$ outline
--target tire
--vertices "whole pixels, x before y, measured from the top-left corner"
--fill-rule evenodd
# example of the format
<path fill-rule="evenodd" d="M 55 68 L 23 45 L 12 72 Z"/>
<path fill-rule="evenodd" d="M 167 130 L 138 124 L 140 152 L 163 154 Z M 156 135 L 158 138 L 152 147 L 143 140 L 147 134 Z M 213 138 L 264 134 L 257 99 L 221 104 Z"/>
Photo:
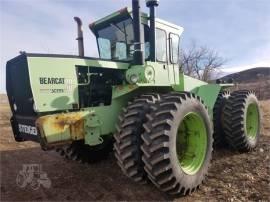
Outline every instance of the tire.
<path fill-rule="evenodd" d="M 140 147 L 142 143 L 141 135 L 144 131 L 143 124 L 146 120 L 146 114 L 150 112 L 152 104 L 159 100 L 159 94 L 145 94 L 136 98 L 131 102 L 129 102 L 127 107 L 123 109 L 123 113 L 119 117 L 119 122 L 117 127 L 117 131 L 114 136 L 115 141 L 114 146 L 114 152 L 117 162 L 124 174 L 136 182 L 142 183 L 146 183 L 146 174 L 144 170 L 144 164 L 141 158 L 142 154 Z"/>
<path fill-rule="evenodd" d="M 81 163 L 94 163 L 98 162 L 107 158 L 109 154 L 112 150 L 112 138 L 104 138 L 104 142 L 100 145 L 94 146 L 92 146 L 85 144 L 83 140 L 75 141 L 68 145 L 56 149 L 56 150 L 59 154 L 67 159 L 77 161 Z"/>
<path fill-rule="evenodd" d="M 220 147 L 221 146 L 225 146 L 226 144 L 224 128 L 224 111 L 225 105 L 227 101 L 230 96 L 230 92 L 228 91 L 224 91 L 219 93 L 216 101 L 214 107 L 213 112 L 214 134 L 213 132 L 214 144 L 214 148 Z"/>
<path fill-rule="evenodd" d="M 26 173 L 24 172 L 22 172 L 20 171 L 17 176 L 16 178 L 16 182 L 19 187 L 22 188 L 26 187 L 28 183 L 27 179 L 28 177 Z"/>
<path fill-rule="evenodd" d="M 244 90 L 234 91 L 231 95 L 226 104 L 224 109 L 225 135 L 226 140 L 232 148 L 241 152 L 249 151 L 256 147 L 258 140 L 260 136 L 260 113 L 259 104 L 257 99 L 255 95 L 252 91 Z"/>
<path fill-rule="evenodd" d="M 38 179 L 34 177 L 33 178 L 30 184 L 30 185 L 33 190 L 38 190 L 40 188 L 40 184 L 39 179 Z"/>
<path fill-rule="evenodd" d="M 212 127 L 209 115 L 207 109 L 199 97 L 187 92 L 179 93 L 173 92 L 163 96 L 161 101 L 155 105 L 155 108 L 152 113 L 148 115 L 148 122 L 144 124 L 145 132 L 142 136 L 143 142 L 144 142 L 142 146 L 144 167 L 150 180 L 162 191 L 172 195 L 185 195 L 195 191 L 204 180 L 206 176 L 212 155 L 212 146 L 213 142 L 212 131 Z M 189 136 L 184 130 L 194 129 L 196 132 Z M 188 138 L 188 142 L 193 142 L 194 145 L 186 143 Z M 190 158 L 192 151 L 194 156 Z M 199 137 L 199 141 L 195 138 Z M 193 160 L 196 155 L 198 157 Z M 190 168 L 193 166 L 194 170 Z M 200 141 L 200 144 L 196 143 Z"/>

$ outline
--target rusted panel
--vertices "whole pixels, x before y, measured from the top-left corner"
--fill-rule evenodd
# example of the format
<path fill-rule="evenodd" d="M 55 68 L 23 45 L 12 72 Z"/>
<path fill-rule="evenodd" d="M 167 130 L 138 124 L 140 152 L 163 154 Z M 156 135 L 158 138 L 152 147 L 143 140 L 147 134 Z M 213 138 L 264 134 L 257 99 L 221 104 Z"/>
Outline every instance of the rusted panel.
<path fill-rule="evenodd" d="M 84 127 L 85 117 L 87 116 L 87 112 L 70 112 L 72 113 L 67 113 L 51 115 L 44 116 L 39 118 L 36 123 L 40 131 L 42 131 L 41 134 L 46 140 L 47 144 L 59 142 L 63 141 L 75 140 L 84 139 Z"/>
<path fill-rule="evenodd" d="M 72 139 L 76 140 L 79 139 L 83 139 L 84 137 L 84 119 L 79 119 L 81 120 L 78 120 L 73 124 L 70 126 L 70 128 Z"/>

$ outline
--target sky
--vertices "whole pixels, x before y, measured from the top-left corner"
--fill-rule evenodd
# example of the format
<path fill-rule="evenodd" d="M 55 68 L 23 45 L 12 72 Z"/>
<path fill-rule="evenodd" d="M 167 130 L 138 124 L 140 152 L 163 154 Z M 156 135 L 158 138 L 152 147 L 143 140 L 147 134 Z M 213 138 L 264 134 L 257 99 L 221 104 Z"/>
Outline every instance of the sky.
<path fill-rule="evenodd" d="M 182 48 L 187 49 L 195 40 L 198 45 L 206 46 L 218 52 L 223 57 L 228 61 L 222 69 L 225 72 L 234 72 L 254 67 L 270 67 L 270 0 L 264 0 L 160 0 L 160 4 L 157 10 L 157 17 L 171 22 L 184 27 L 184 32 L 182 36 Z M 0 92 L 5 92 L 5 65 L 8 60 L 18 55 L 20 51 L 35 53 L 77 54 L 76 27 L 73 17 L 78 16 L 82 18 L 83 22 L 85 46 L 85 56 L 97 56 L 97 51 L 95 38 L 88 28 L 88 24 L 100 18 L 127 6 L 131 7 L 131 0 L 18 0 L 0 0 Z M 148 9 L 145 6 L 145 1 L 141 0 L 142 10 L 148 13 Z"/>

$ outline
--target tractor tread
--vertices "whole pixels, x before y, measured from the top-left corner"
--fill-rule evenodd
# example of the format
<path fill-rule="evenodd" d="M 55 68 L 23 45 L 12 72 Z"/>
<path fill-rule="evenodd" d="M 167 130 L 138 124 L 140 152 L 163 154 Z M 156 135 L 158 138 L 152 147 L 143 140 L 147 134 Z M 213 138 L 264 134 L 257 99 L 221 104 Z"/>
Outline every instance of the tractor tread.
<path fill-rule="evenodd" d="M 226 144 L 225 140 L 224 127 L 224 120 L 222 120 L 222 119 L 224 112 L 224 108 L 227 101 L 228 103 L 228 99 L 230 95 L 230 92 L 228 91 L 223 91 L 219 93 L 214 106 L 213 111 L 213 119 L 214 131 L 213 135 L 214 141 L 214 148 L 218 148 L 220 146 L 225 146 Z"/>
<path fill-rule="evenodd" d="M 180 104 L 184 102 L 188 102 L 191 100 L 196 100 L 202 103 L 202 100 L 196 96 L 188 92 L 172 92 L 162 96 L 161 101 L 155 104 L 155 109 L 151 111 L 151 113 L 147 115 L 148 122 L 144 124 L 145 131 L 142 135 L 143 144 L 141 148 L 143 155 L 142 159 L 144 163 L 144 169 L 146 172 L 149 180 L 157 187 L 161 190 L 171 195 L 188 194 L 194 191 L 198 188 L 199 184 L 196 184 L 191 187 L 184 187 L 179 180 L 177 180 L 173 171 L 173 166 L 170 157 L 170 148 L 169 142 L 171 137 L 169 132 L 172 127 L 173 121 L 175 119 L 174 114 L 176 110 L 178 110 Z M 212 152 L 212 146 L 211 149 Z"/>
<path fill-rule="evenodd" d="M 144 167 L 144 163 L 141 157 L 142 152 L 140 147 L 142 142 L 141 135 L 144 131 L 143 125 L 146 119 L 146 115 L 151 109 L 151 105 L 159 99 L 159 95 L 152 93 L 150 94 L 144 94 L 137 97 L 133 99 L 133 101 L 129 102 L 127 106 L 123 112 L 119 117 L 118 129 L 114 136 L 115 140 L 114 147 L 114 151 L 117 162 L 123 173 L 134 181 L 140 183 L 145 183 L 147 179 L 146 174 L 143 168 Z"/>
<path fill-rule="evenodd" d="M 101 145 L 93 146 L 86 145 L 83 140 L 77 141 L 75 141 L 68 145 L 65 145 L 61 147 L 57 147 L 56 150 L 60 155 L 69 160 L 78 161 L 76 162 L 83 163 L 95 163 L 99 161 L 103 160 L 107 158 L 112 149 L 112 140 L 110 139 L 104 139 L 103 143 Z"/>
<path fill-rule="evenodd" d="M 256 97 L 253 91 L 245 90 L 239 90 L 241 91 L 236 91 L 232 92 L 230 97 L 229 97 L 228 101 L 225 105 L 224 112 L 224 127 L 225 127 L 224 131 L 226 141 L 227 141 L 232 148 L 241 152 L 244 152 L 252 150 L 255 146 L 255 144 L 250 144 L 249 140 L 247 137 L 245 130 L 245 110 L 247 103 L 248 105 L 248 100 L 251 96 L 256 98 Z"/>

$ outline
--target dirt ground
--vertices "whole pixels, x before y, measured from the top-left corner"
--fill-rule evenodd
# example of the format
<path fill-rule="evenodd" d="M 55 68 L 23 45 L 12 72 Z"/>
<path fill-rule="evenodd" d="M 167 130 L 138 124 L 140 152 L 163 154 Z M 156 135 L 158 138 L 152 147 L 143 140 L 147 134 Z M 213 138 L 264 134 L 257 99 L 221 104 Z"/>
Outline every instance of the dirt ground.
<path fill-rule="evenodd" d="M 41 150 L 38 144 L 29 142 L 18 143 L 14 141 L 8 119 L 9 115 L 8 108 L 4 107 L 0 107 L 0 141 L 1 163 L 1 201 L 21 201 L 38 200 L 51 201 L 76 200 L 89 201 L 98 200 L 107 201 L 124 200 L 129 201 L 133 200 L 138 201 L 144 200 L 151 201 L 166 201 L 170 200 L 181 201 L 270 201 L 270 100 L 261 102 L 263 114 L 262 133 L 257 149 L 251 152 L 242 154 L 222 149 L 215 151 L 211 167 L 208 178 L 198 191 L 189 196 L 178 198 L 171 198 L 160 192 L 151 184 L 141 185 L 132 182 L 123 175 L 115 162 L 113 154 L 106 160 L 96 164 L 88 165 L 66 160 L 53 151 L 45 152 Z M 16 178 L 24 164 L 40 164 L 50 180 L 51 184 L 49 188 L 41 187 L 36 190 L 32 189 L 29 185 L 24 188 L 19 187 L 16 182 Z"/>

